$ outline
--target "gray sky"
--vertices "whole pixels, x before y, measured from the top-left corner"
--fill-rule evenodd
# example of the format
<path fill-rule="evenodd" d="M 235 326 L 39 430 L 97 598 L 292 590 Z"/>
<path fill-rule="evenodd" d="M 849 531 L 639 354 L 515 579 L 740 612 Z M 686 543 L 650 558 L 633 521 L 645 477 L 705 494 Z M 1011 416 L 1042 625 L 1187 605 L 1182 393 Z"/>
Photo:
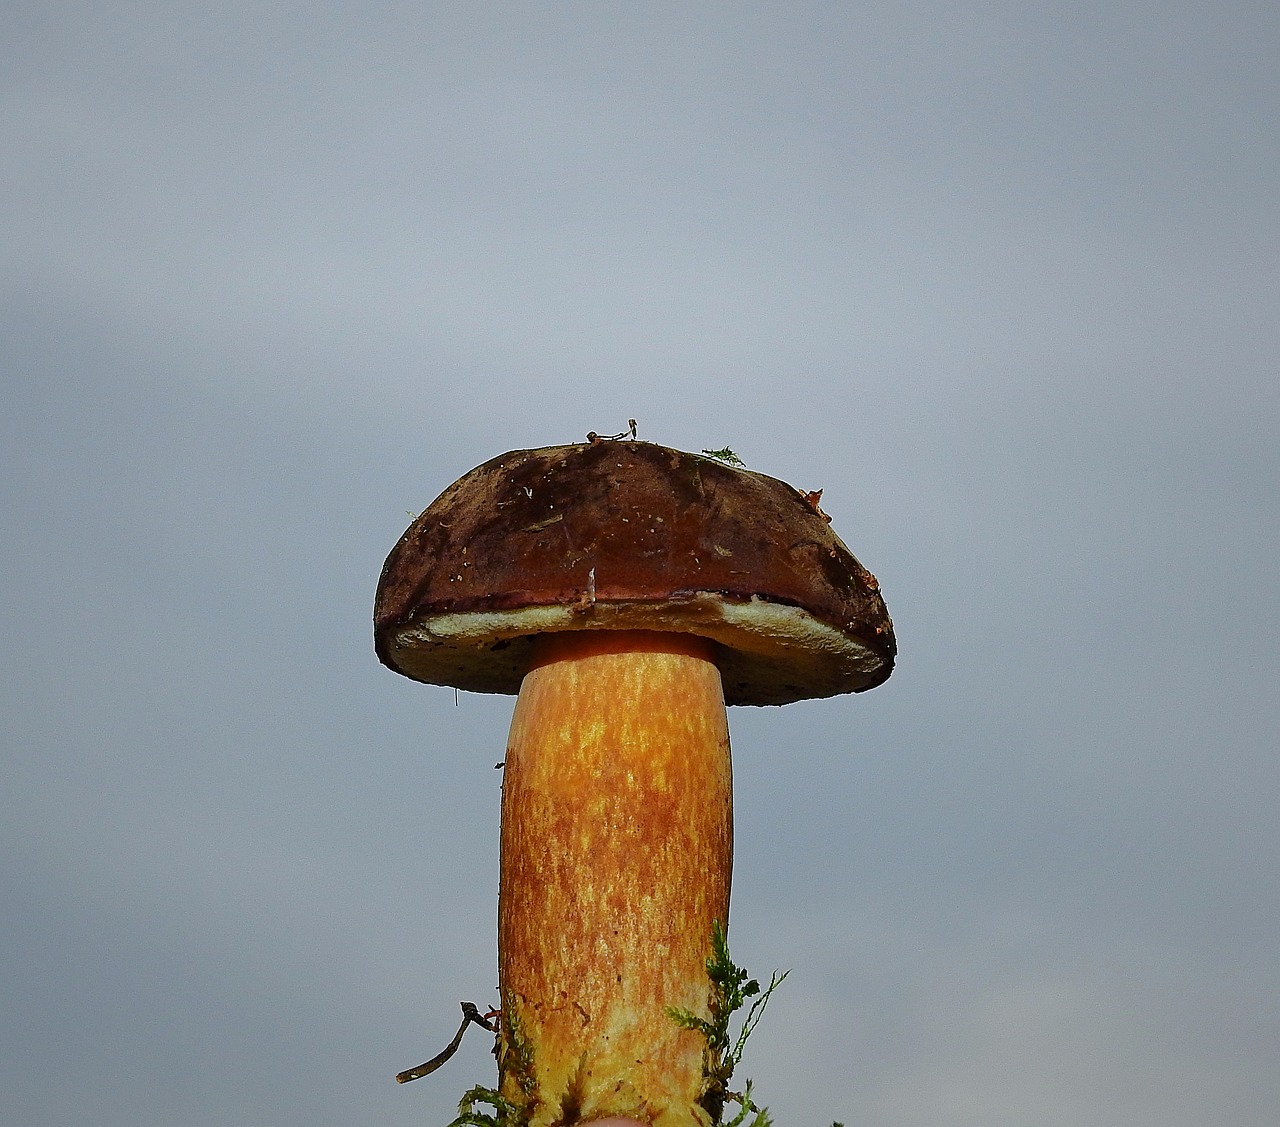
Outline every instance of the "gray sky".
<path fill-rule="evenodd" d="M 823 494 L 836 530 L 880 579 L 899 634 L 900 665 L 888 685 L 859 697 L 732 713 L 738 836 L 732 944 L 755 974 L 791 967 L 743 1066 L 780 1126 L 1273 1127 L 1280 1104 L 1280 851 L 1275 560 L 1279 554 L 1280 9 L 1267 3 L 936 4 L 9 4 L 3 17 L 0 248 L 0 603 L 3 784 L 0 788 L 0 1108 L 22 1127 L 444 1124 L 463 1089 L 494 1074 L 480 1036 L 437 1075 L 402 1089 L 390 1079 L 449 1039 L 460 999 L 493 1002 L 498 761 L 513 702 L 414 685 L 376 664 L 369 631 L 380 563 L 414 513 L 469 467 L 508 449 L 568 442 L 639 419 L 640 437 L 692 450 L 730 445 L 754 468 Z"/>

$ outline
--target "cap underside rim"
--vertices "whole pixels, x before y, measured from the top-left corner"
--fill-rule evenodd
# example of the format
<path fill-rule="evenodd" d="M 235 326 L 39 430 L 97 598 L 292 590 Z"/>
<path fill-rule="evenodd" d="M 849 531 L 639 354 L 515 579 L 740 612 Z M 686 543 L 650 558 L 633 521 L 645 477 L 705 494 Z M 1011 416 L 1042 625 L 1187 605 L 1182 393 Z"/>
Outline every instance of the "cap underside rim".
<path fill-rule="evenodd" d="M 688 633 L 708 638 L 721 647 L 717 657 L 728 703 L 775 704 L 862 691 L 887 678 L 892 658 L 863 639 L 820 620 L 802 608 L 757 597 L 732 601 L 716 593 L 698 592 L 672 602 L 602 600 L 507 609 L 439 613 L 400 626 L 390 631 L 387 659 L 400 672 L 416 680 L 474 691 L 515 694 L 519 689 L 535 635 L 587 630 L 643 630 Z"/>

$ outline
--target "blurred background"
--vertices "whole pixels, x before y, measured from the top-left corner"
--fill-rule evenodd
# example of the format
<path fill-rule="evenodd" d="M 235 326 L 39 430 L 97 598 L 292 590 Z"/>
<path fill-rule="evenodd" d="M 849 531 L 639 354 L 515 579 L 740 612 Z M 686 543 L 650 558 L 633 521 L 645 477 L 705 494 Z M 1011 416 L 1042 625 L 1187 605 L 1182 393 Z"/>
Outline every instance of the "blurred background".
<path fill-rule="evenodd" d="M 453 4 L 11 3 L 0 20 L 0 294 L 0 897 L 0 1109 L 21 1127 L 446 1125 L 463 1090 L 495 1075 L 483 1033 L 434 1076 L 401 1088 L 391 1078 L 449 1041 L 462 999 L 494 1004 L 499 772 L 512 702 L 413 684 L 378 666 L 371 648 L 371 604 L 382 561 L 413 515 L 463 472 L 498 453 L 620 431 L 689 450 L 729 446 L 752 468 L 822 494 L 834 528 L 880 580 L 901 644 L 893 680 L 863 696 L 731 713 L 738 809 L 732 950 L 755 975 L 791 968 L 740 1069 L 780 1125 L 904 1127 L 1273 1127 L 1280 1101 L 1278 606 L 1280 353 L 1280 8 L 1262 3 Z"/>

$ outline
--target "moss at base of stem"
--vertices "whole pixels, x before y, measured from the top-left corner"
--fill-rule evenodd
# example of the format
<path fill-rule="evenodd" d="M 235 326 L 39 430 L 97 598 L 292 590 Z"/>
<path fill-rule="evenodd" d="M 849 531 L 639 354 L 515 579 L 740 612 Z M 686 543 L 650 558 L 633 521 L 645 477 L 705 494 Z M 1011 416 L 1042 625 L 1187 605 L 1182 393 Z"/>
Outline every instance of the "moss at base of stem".
<path fill-rule="evenodd" d="M 743 1055 L 748 1038 L 759 1023 L 773 991 L 790 973 L 772 974 L 769 986 L 762 991 L 759 982 L 731 960 L 724 928 L 717 919 L 712 928 L 711 951 L 705 963 L 710 984 L 709 1019 L 677 1007 L 667 1007 L 667 1015 L 680 1027 L 700 1033 L 705 1041 L 703 1060 L 704 1091 L 698 1103 L 712 1125 L 722 1124 L 725 1102 L 737 1102 L 741 1109 L 726 1127 L 738 1127 L 753 1113 L 752 1127 L 768 1127 L 770 1120 L 767 1109 L 757 1107 L 751 1098 L 752 1086 L 749 1080 L 741 1094 L 731 1091 L 727 1085 Z M 732 1015 L 744 1007 L 753 998 L 736 1038 L 731 1036 L 729 1026 Z"/>

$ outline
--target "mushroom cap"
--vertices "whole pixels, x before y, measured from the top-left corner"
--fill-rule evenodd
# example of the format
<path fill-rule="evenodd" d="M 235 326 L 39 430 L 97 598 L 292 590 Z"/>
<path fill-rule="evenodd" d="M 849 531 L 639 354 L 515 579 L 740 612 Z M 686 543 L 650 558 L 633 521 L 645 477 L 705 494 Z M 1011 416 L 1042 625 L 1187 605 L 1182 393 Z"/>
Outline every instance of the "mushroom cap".
<path fill-rule="evenodd" d="M 675 631 L 703 636 L 714 641 L 727 704 L 782 704 L 874 688 L 890 676 L 896 651 L 893 629 L 876 581 L 835 534 L 813 498 L 779 480 L 701 456 L 641 441 L 606 441 L 508 452 L 475 468 L 446 489 L 412 524 L 386 559 L 374 606 L 375 651 L 386 666 L 415 680 L 478 692 L 518 694 L 537 634 L 584 630 Z"/>

